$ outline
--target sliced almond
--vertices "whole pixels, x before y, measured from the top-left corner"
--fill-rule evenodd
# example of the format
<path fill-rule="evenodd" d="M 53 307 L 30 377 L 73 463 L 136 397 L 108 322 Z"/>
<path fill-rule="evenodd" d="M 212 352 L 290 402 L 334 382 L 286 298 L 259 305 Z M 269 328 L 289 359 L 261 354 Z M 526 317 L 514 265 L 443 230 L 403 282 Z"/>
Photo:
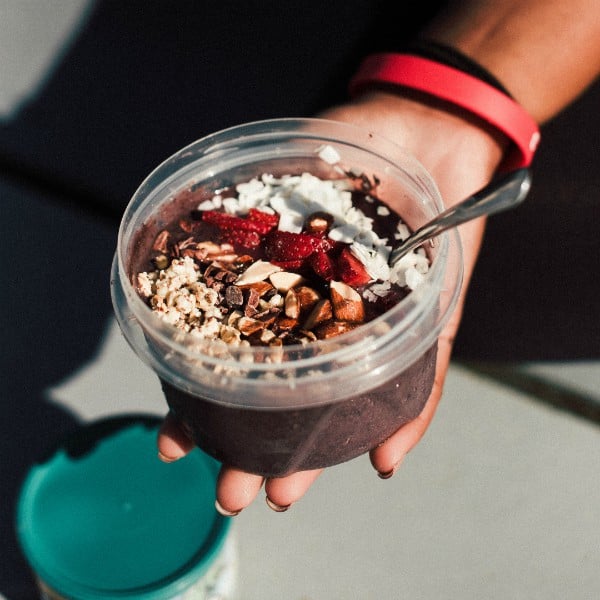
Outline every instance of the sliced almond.
<path fill-rule="evenodd" d="M 187 248 L 191 248 L 196 249 L 198 245 L 193 236 L 191 236 L 187 238 L 178 242 L 176 245 L 180 250 L 183 250 Z"/>
<path fill-rule="evenodd" d="M 310 287 L 306 286 L 300 286 L 295 289 L 298 296 L 300 303 L 302 312 L 305 314 L 314 307 L 319 300 L 321 300 L 321 295 L 314 289 Z"/>
<path fill-rule="evenodd" d="M 265 344 L 268 344 L 276 337 L 272 330 L 266 329 L 264 330 L 263 330 L 260 336 L 260 341 Z"/>
<path fill-rule="evenodd" d="M 204 241 L 196 243 L 196 250 L 205 252 L 205 256 L 211 256 L 220 254 L 231 253 L 233 249 L 230 245 L 226 244 L 221 245 L 210 241 Z"/>
<path fill-rule="evenodd" d="M 167 252 L 167 244 L 169 237 L 169 232 L 166 230 L 162 230 L 157 236 L 152 247 L 153 250 L 165 253 Z"/>
<path fill-rule="evenodd" d="M 286 316 L 292 319 L 297 320 L 300 316 L 301 308 L 300 301 L 298 295 L 293 288 L 289 289 L 285 297 L 284 304 L 284 311 Z"/>
<path fill-rule="evenodd" d="M 307 342 L 313 342 L 317 340 L 317 338 L 315 334 L 311 331 L 307 330 L 300 330 L 299 333 L 302 337 L 303 340 Z"/>
<path fill-rule="evenodd" d="M 297 319 L 290 318 L 286 316 L 282 316 L 277 319 L 274 324 L 274 330 L 279 331 L 289 331 L 295 328 L 299 324 Z"/>
<path fill-rule="evenodd" d="M 267 261 L 258 260 L 247 268 L 239 277 L 236 282 L 237 286 L 254 283 L 266 280 L 270 275 L 281 270 L 281 268 Z"/>
<path fill-rule="evenodd" d="M 252 283 L 239 285 L 239 278 L 236 283 L 236 286 L 242 289 L 247 290 L 251 289 L 258 293 L 258 297 L 263 297 L 265 294 L 273 289 L 273 286 L 269 282 L 265 281 L 259 281 Z"/>
<path fill-rule="evenodd" d="M 238 255 L 234 253 L 228 253 L 224 254 L 220 254 L 210 255 L 211 260 L 216 260 L 220 261 L 224 263 L 232 263 L 237 261 L 238 257 Z"/>
<path fill-rule="evenodd" d="M 232 326 L 236 326 L 237 323 L 242 316 L 243 318 L 243 313 L 238 310 L 233 310 L 227 317 L 226 321 L 227 325 Z"/>
<path fill-rule="evenodd" d="M 264 323 L 265 327 L 268 327 L 272 325 L 277 317 L 280 315 L 280 310 L 276 308 L 271 307 L 271 308 L 265 310 L 261 312 L 254 315 L 253 318 L 259 320 Z"/>
<path fill-rule="evenodd" d="M 347 321 L 328 321 L 315 329 L 314 333 L 318 340 L 322 340 L 329 339 L 347 332 L 348 332 L 360 325 L 357 323 L 351 323 Z"/>
<path fill-rule="evenodd" d="M 237 320 L 236 325 L 237 329 L 244 335 L 249 336 L 264 328 L 265 326 L 264 322 L 250 317 L 242 316 Z"/>
<path fill-rule="evenodd" d="M 220 339 L 226 343 L 231 344 L 235 344 L 233 343 L 239 342 L 240 336 L 240 332 L 236 329 L 232 327 L 227 327 L 220 330 Z"/>
<path fill-rule="evenodd" d="M 274 295 L 268 299 L 268 303 L 273 306 L 275 307 L 282 308 L 284 304 L 284 299 L 280 294 L 276 294 Z"/>
<path fill-rule="evenodd" d="M 249 287 L 247 291 L 245 301 L 244 312 L 245 316 L 249 317 L 253 317 L 259 310 L 260 297 L 258 292 L 253 287 Z"/>
<path fill-rule="evenodd" d="M 364 305 L 360 294 L 350 286 L 342 282 L 332 281 L 330 285 L 330 293 L 333 310 L 335 318 L 342 321 L 357 322 L 363 322 L 365 317 Z"/>
<path fill-rule="evenodd" d="M 241 255 L 236 259 L 236 263 L 240 265 L 253 262 L 254 260 L 255 259 L 251 256 L 246 254 L 245 255 Z"/>
<path fill-rule="evenodd" d="M 301 284 L 306 280 L 299 274 L 285 271 L 279 271 L 270 275 L 269 278 L 274 287 L 281 292 L 286 292 L 290 289 Z"/>
<path fill-rule="evenodd" d="M 315 305 L 303 325 L 304 329 L 311 330 L 323 323 L 333 318 L 333 313 L 331 301 L 328 299 L 320 299 Z"/>

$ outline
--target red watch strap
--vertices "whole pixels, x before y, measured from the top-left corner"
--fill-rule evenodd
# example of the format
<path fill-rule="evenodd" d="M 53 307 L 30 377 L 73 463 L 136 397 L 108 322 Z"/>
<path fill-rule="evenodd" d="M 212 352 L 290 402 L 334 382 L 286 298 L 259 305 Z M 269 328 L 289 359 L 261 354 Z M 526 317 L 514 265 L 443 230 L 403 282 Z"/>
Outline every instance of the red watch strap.
<path fill-rule="evenodd" d="M 378 84 L 398 85 L 417 90 L 452 103 L 483 119 L 503 133 L 514 143 L 501 165 L 502 171 L 529 166 L 540 140 L 540 132 L 537 123 L 517 102 L 493 86 L 467 73 L 432 60 L 408 54 L 386 53 L 368 55 L 350 82 L 349 91 L 352 96 Z"/>

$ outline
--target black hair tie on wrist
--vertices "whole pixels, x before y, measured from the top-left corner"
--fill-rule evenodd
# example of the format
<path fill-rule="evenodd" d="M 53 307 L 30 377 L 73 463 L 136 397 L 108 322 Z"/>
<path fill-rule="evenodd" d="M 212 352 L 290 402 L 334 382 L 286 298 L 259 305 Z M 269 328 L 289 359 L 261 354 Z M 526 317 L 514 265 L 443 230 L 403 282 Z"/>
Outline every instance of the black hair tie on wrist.
<path fill-rule="evenodd" d="M 512 98 L 511 94 L 508 91 L 498 80 L 498 79 L 483 67 L 472 59 L 453 47 L 429 40 L 419 38 L 409 42 L 399 50 L 403 53 L 410 54 L 435 61 L 450 67 L 452 67 L 479 79 L 487 83 Z"/>

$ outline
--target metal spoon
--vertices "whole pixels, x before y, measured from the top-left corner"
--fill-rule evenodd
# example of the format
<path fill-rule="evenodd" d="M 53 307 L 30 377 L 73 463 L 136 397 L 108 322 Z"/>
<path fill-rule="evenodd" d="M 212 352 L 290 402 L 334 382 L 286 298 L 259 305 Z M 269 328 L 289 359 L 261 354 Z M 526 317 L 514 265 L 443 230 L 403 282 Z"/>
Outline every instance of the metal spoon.
<path fill-rule="evenodd" d="M 432 220 L 418 229 L 414 233 L 391 252 L 389 262 L 392 267 L 400 258 L 426 241 L 451 228 L 455 227 L 480 216 L 494 214 L 516 206 L 525 199 L 530 188 L 531 178 L 529 169 L 522 168 L 495 179 L 476 193 L 439 214 Z"/>

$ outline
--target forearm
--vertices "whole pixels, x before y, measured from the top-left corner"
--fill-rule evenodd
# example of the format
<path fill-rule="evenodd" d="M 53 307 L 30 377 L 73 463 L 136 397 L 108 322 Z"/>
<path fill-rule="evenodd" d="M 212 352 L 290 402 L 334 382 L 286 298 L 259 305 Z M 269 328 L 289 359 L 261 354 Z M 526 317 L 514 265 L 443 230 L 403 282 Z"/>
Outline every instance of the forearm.
<path fill-rule="evenodd" d="M 422 33 L 425 37 L 454 47 L 472 58 L 497 77 L 523 107 L 540 123 L 547 121 L 574 100 L 600 74 L 600 0 L 462 0 L 450 3 L 450 7 L 436 18 Z"/>

